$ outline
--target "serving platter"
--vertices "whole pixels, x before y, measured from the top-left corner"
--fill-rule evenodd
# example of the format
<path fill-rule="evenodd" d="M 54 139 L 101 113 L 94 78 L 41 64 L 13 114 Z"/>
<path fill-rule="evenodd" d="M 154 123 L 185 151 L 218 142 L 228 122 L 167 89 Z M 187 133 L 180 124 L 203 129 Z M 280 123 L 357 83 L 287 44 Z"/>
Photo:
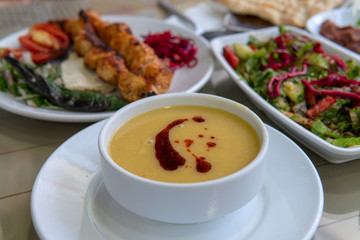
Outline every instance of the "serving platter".
<path fill-rule="evenodd" d="M 134 35 L 141 39 L 147 34 L 152 33 L 162 32 L 166 30 L 171 30 L 173 34 L 179 34 L 184 37 L 194 39 L 195 44 L 198 48 L 197 58 L 199 60 L 196 66 L 192 68 L 183 68 L 176 70 L 170 87 L 167 94 L 179 92 L 195 92 L 202 88 L 210 78 L 214 68 L 214 62 L 209 43 L 202 37 L 189 30 L 171 24 L 157 19 L 136 16 L 116 15 L 105 15 L 101 17 L 104 21 L 115 22 L 124 22 L 129 25 Z M 12 113 L 31 118 L 50 121 L 67 122 L 95 122 L 106 118 L 112 115 L 113 111 L 103 112 L 97 112 L 93 113 L 69 111 L 61 109 L 47 108 L 36 108 L 30 107 L 22 102 L 15 99 L 14 96 L 8 93 L 0 92 L 0 108 Z M 20 48 L 18 37 L 27 33 L 28 28 L 14 33 L 0 40 L 0 47 Z"/>
<path fill-rule="evenodd" d="M 31 199 L 31 213 L 34 226 L 40 238 L 45 240 L 50 239 L 84 239 L 88 240 L 103 239 L 124 239 L 163 240 L 167 239 L 190 240 L 245 239 L 249 240 L 268 239 L 289 239 L 298 240 L 311 239 L 316 230 L 321 218 L 323 207 L 323 190 L 320 178 L 314 166 L 308 157 L 294 142 L 274 128 L 266 126 L 269 133 L 270 140 L 268 156 L 269 160 L 266 172 L 265 183 L 260 193 L 244 207 L 233 213 L 216 220 L 198 224 L 170 224 L 144 218 L 125 209 L 114 200 L 107 191 L 103 183 L 100 166 L 100 156 L 97 146 L 98 134 L 105 121 L 103 120 L 88 127 L 76 134 L 61 145 L 47 160 L 39 172 L 32 190 Z"/>
<path fill-rule="evenodd" d="M 235 70 L 230 66 L 222 55 L 224 45 L 230 45 L 234 43 L 239 43 L 246 44 L 251 35 L 259 39 L 266 39 L 277 36 L 279 33 L 279 27 L 270 27 L 259 30 L 225 36 L 217 38 L 211 41 L 211 45 L 214 55 L 230 76 L 248 98 L 276 124 L 285 131 L 313 151 L 321 156 L 326 160 L 333 163 L 341 163 L 360 158 L 360 147 L 344 148 L 332 145 L 301 126 L 283 114 L 274 107 L 254 91 L 246 82 L 241 80 Z M 356 64 L 360 64 L 360 56 L 350 51 L 346 51 L 341 47 L 333 42 L 312 34 L 304 30 L 295 27 L 287 26 L 286 28 L 295 34 L 304 35 L 313 40 L 320 42 L 325 52 L 332 55 L 338 54 L 340 58 L 345 60 L 354 59 Z"/>
<path fill-rule="evenodd" d="M 321 25 L 322 25 L 324 21 L 329 20 L 330 20 L 337 25 L 341 27 L 350 26 L 350 25 L 355 26 L 357 26 L 357 24 L 360 19 L 360 9 L 354 8 L 339 8 L 335 9 L 319 13 L 309 18 L 306 23 L 306 29 L 312 33 L 319 36 L 324 39 L 329 40 L 320 34 Z M 333 42 L 335 44 L 339 46 L 342 50 L 346 52 L 349 51 L 356 54 L 355 52 Z"/>

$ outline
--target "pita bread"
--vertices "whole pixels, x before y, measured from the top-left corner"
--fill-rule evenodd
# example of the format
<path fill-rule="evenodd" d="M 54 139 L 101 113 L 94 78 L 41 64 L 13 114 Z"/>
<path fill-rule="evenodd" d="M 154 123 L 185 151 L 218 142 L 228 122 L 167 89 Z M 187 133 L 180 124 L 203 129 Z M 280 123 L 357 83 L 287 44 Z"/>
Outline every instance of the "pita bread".
<path fill-rule="evenodd" d="M 344 0 L 213 0 L 225 6 L 233 12 L 238 14 L 253 15 L 268 21 L 276 25 L 291 25 L 299 27 L 304 28 L 306 23 L 307 19 L 316 14 L 320 12 L 332 9 L 339 6 Z"/>

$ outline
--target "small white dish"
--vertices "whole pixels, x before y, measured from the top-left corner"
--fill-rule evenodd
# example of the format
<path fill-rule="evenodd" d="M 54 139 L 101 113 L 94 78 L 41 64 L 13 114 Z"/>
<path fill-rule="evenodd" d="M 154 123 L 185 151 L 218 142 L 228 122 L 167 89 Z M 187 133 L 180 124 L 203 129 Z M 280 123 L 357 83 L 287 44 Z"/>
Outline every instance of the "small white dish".
<path fill-rule="evenodd" d="M 360 19 L 360 9 L 354 8 L 338 8 L 336 9 L 335 9 L 319 13 L 309 18 L 306 23 L 306 29 L 312 33 L 318 35 L 322 38 L 328 40 L 328 39 L 321 35 L 320 32 L 321 27 L 324 21 L 329 20 L 330 20 L 337 25 L 341 27 L 349 26 L 351 25 L 356 27 L 357 23 Z M 345 51 L 349 51 L 354 53 L 354 52 L 348 49 L 337 44 L 339 46 L 344 49 L 342 50 Z"/>
<path fill-rule="evenodd" d="M 111 116 L 100 131 L 98 144 L 101 157 L 102 175 L 106 187 L 111 196 L 121 205 L 131 211 L 145 217 L 156 220 L 169 223 L 188 224 L 204 222 L 220 218 L 241 208 L 253 199 L 259 192 L 263 185 L 265 172 L 269 158 L 267 154 L 269 139 L 265 125 L 255 113 L 245 106 L 232 100 L 222 97 L 209 94 L 195 93 L 176 93 L 156 96 L 139 100 L 124 107 Z M 188 105 L 210 107 L 232 113 L 245 121 L 254 129 L 260 142 L 260 147 L 259 151 L 249 164 L 233 173 L 219 178 L 208 181 L 185 183 L 176 183 L 152 180 L 132 173 L 116 163 L 109 154 L 109 145 L 116 131 L 126 123 L 135 117 L 153 110 L 179 105 Z M 245 144 L 241 140 L 238 145 Z M 147 199 L 147 201 L 142 201 L 138 199 Z M 221 120 L 218 124 L 224 124 Z M 219 171 L 214 169 L 210 171 Z"/>
<path fill-rule="evenodd" d="M 173 34 L 179 34 L 185 37 L 191 38 L 195 40 L 195 44 L 198 48 L 197 58 L 199 60 L 197 65 L 193 68 L 182 68 L 177 70 L 173 78 L 172 83 L 167 93 L 186 92 L 195 92 L 202 88 L 210 78 L 214 68 L 214 60 L 210 48 L 209 43 L 202 37 L 189 30 L 179 27 L 157 19 L 135 16 L 113 15 L 104 15 L 102 20 L 112 22 L 125 22 L 131 27 L 133 34 L 142 40 L 144 35 L 151 33 L 162 32 L 171 29 Z M 42 108 L 32 108 L 17 100 L 9 93 L 0 92 L 0 108 L 12 113 L 27 117 L 32 118 L 50 121 L 65 122 L 95 122 L 106 118 L 112 115 L 115 111 L 89 113 L 85 112 L 80 112 Z M 14 33 L 0 40 L 0 47 L 5 47 L 20 48 L 18 37 L 27 33 L 28 28 Z"/>
<path fill-rule="evenodd" d="M 292 136 L 298 140 L 328 161 L 334 163 L 340 163 L 360 158 L 360 147 L 348 148 L 339 147 L 331 144 L 322 139 L 287 117 L 279 111 L 254 91 L 246 82 L 241 80 L 235 70 L 230 67 L 230 66 L 222 55 L 223 47 L 228 44 L 238 43 L 247 44 L 250 35 L 252 35 L 259 39 L 266 39 L 280 35 L 279 34 L 279 27 L 275 26 L 259 30 L 219 37 L 211 41 L 211 46 L 214 54 L 221 64 L 229 74 L 234 81 L 251 101 L 256 105 L 256 107 L 264 111 L 267 116 L 276 124 Z M 354 59 L 356 64 L 360 65 L 360 56 L 350 51 L 344 51 L 344 48 L 334 43 L 333 42 L 312 34 L 304 30 L 295 27 L 287 26 L 286 28 L 295 34 L 304 35 L 313 40 L 320 42 L 325 52 L 332 55 L 338 54 L 340 58 L 347 60 Z"/>
<path fill-rule="evenodd" d="M 31 195 L 31 212 L 34 226 L 41 239 L 63 239 L 72 240 L 85 239 L 89 240 L 102 239 L 135 239 L 152 240 L 167 239 L 190 240 L 245 239 L 249 240 L 268 239 L 287 239 L 298 240 L 311 239 L 319 224 L 323 208 L 323 190 L 319 176 L 311 161 L 297 145 L 279 131 L 267 126 L 270 138 L 269 151 L 269 159 L 265 182 L 260 194 L 252 201 L 240 210 L 220 219 L 199 224 L 189 224 L 183 225 L 163 223 L 141 217 L 128 211 L 111 198 L 104 187 L 100 170 L 100 157 L 97 147 L 97 140 L 99 132 L 105 121 L 101 121 L 81 131 L 62 144 L 48 159 L 37 176 Z M 255 214 L 250 216 L 248 212 L 255 212 Z"/>

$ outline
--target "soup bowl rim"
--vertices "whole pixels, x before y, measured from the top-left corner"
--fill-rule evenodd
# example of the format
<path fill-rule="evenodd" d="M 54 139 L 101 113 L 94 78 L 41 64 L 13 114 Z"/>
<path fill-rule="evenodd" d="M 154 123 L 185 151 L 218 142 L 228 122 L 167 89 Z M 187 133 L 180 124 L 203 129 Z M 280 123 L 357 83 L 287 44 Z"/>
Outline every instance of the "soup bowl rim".
<path fill-rule="evenodd" d="M 269 143 L 269 138 L 267 130 L 264 123 L 262 121 L 254 112 L 244 105 L 242 104 L 226 98 L 214 95 L 202 93 L 174 93 L 172 94 L 167 94 L 154 96 L 136 101 L 123 107 L 112 115 L 101 128 L 98 140 L 99 149 L 102 156 L 106 161 L 109 164 L 117 171 L 137 181 L 160 186 L 173 188 L 192 187 L 200 187 L 206 185 L 214 185 L 224 183 L 233 179 L 249 173 L 254 168 L 262 162 L 265 157 Z M 249 111 L 248 113 L 257 123 L 260 128 L 260 133 L 257 132 L 261 145 L 260 149 L 255 158 L 251 160 L 251 162 L 244 167 L 232 173 L 225 176 L 210 180 L 195 182 L 180 183 L 155 180 L 139 176 L 127 170 L 120 166 L 112 159 L 107 150 L 110 139 L 106 141 L 106 134 L 109 130 L 107 129 L 112 127 L 109 125 L 122 114 L 129 110 L 137 108 L 146 102 L 151 104 L 152 100 L 161 101 L 164 99 L 179 98 L 183 97 L 201 98 L 204 97 L 227 102 L 224 104 L 235 104 L 243 110 Z M 164 107 L 173 106 L 174 104 L 163 105 L 165 106 L 152 108 L 146 111 L 141 111 L 134 116 L 153 110 Z M 112 129 L 112 133 L 123 124 L 134 117 L 130 117 L 120 123 L 116 129 Z M 193 103 L 195 104 L 175 104 L 178 105 L 186 105 L 205 106 L 205 105 Z M 253 124 L 246 121 L 254 128 Z"/>

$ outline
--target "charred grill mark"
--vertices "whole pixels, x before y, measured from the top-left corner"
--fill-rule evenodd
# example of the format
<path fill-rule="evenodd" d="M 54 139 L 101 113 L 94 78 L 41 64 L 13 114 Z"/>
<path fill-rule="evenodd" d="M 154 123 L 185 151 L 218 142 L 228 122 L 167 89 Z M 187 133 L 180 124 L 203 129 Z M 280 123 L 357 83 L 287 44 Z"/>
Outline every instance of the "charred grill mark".
<path fill-rule="evenodd" d="M 149 92 L 147 95 L 147 97 L 158 95 L 154 92 Z"/>
<path fill-rule="evenodd" d="M 110 51 L 112 50 L 99 38 L 93 25 L 90 19 L 87 15 L 85 11 L 81 10 L 79 14 L 79 15 L 84 22 L 84 29 L 86 33 L 86 36 L 91 43 L 96 47 L 104 48 L 105 50 Z"/>

